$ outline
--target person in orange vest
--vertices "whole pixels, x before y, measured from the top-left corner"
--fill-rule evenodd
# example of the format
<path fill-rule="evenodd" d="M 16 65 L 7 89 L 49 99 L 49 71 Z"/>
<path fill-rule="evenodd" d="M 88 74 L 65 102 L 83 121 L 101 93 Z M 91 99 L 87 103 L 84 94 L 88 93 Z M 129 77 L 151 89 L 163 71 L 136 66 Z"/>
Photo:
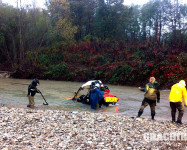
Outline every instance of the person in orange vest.
<path fill-rule="evenodd" d="M 169 99 L 171 110 L 172 122 L 175 122 L 176 121 L 176 123 L 182 124 L 182 119 L 184 112 L 184 107 L 182 99 L 183 100 L 184 98 L 184 103 L 186 107 L 187 105 L 187 94 L 186 87 L 185 89 L 186 84 L 184 80 L 182 80 L 178 83 L 174 84 L 171 88 L 170 94 L 169 95 Z M 179 112 L 178 116 L 177 121 L 175 119 L 176 113 L 176 108 Z"/>

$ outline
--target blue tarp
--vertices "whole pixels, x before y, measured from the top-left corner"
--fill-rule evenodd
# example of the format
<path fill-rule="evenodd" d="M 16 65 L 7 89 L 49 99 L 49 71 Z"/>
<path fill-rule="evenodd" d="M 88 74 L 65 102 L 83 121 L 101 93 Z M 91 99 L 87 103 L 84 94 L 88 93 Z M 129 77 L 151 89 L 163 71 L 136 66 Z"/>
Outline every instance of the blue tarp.
<path fill-rule="evenodd" d="M 103 97 L 103 92 L 99 89 L 93 89 L 91 90 L 90 91 L 90 97 L 91 107 L 92 109 L 96 109 L 97 104 L 100 102 Z"/>

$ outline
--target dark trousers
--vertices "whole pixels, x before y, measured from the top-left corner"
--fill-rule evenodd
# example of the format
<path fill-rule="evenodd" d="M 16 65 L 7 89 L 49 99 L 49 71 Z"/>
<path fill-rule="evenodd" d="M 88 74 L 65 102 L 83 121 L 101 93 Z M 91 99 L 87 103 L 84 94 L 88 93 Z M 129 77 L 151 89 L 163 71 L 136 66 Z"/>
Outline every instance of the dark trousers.
<path fill-rule="evenodd" d="M 184 112 L 184 107 L 182 102 L 170 102 L 171 111 L 172 121 L 175 122 L 176 121 L 175 118 L 176 114 L 176 110 L 180 111 L 179 112 L 177 120 L 177 122 L 181 122 L 182 120 L 182 119 Z"/>
<path fill-rule="evenodd" d="M 150 100 L 146 98 L 143 99 L 145 100 L 143 100 L 140 108 L 138 113 L 138 117 L 139 117 L 143 114 L 144 108 L 148 106 L 149 105 L 150 106 L 152 119 L 154 119 L 155 113 L 156 100 Z"/>

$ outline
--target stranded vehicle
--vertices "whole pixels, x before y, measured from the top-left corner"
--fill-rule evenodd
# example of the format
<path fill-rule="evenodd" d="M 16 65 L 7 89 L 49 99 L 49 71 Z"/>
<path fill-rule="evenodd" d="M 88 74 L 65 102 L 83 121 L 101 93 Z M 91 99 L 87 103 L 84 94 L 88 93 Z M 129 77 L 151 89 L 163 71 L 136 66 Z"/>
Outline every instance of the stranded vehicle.
<path fill-rule="evenodd" d="M 71 99 L 74 100 L 76 100 L 78 102 L 82 102 L 84 104 L 90 104 L 90 90 L 95 88 L 99 88 L 103 93 L 103 98 L 99 104 L 100 108 L 102 104 L 106 106 L 109 106 L 109 104 L 115 105 L 119 100 L 120 99 L 116 97 L 116 96 L 111 93 L 110 92 L 109 88 L 108 87 L 103 85 L 103 83 L 99 80 L 91 80 L 93 81 L 89 81 L 84 84 L 79 88 L 77 92 L 75 92 L 75 96 Z M 80 95 L 78 94 L 80 94 L 82 90 L 85 90 L 83 89 L 88 89 L 87 94 L 78 96 Z"/>

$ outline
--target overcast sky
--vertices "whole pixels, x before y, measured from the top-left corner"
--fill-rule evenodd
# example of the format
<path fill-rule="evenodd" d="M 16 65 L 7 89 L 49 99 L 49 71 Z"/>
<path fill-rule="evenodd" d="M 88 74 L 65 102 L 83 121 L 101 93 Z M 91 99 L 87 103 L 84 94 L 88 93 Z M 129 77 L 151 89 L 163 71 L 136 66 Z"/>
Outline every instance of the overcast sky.
<path fill-rule="evenodd" d="M 21 0 L 22 2 L 22 5 L 27 4 L 31 4 L 34 2 L 32 1 L 36 1 L 36 5 L 43 8 L 44 6 L 45 0 Z M 124 4 L 127 5 L 131 5 L 132 3 L 137 5 L 141 5 L 146 3 L 150 0 L 124 0 Z M 17 6 L 17 0 L 6 0 L 2 0 L 3 3 L 7 3 L 13 5 L 13 6 Z M 184 3 L 187 4 L 187 0 L 179 0 L 180 3 Z M 19 2 L 20 0 L 18 0 Z"/>
<path fill-rule="evenodd" d="M 22 5 L 31 4 L 32 5 L 34 1 L 36 2 L 36 6 L 42 7 L 43 9 L 45 1 L 46 0 L 21 0 Z M 17 1 L 20 2 L 20 0 L 2 0 L 3 3 L 7 3 L 12 5 L 16 7 L 17 5 Z"/>

